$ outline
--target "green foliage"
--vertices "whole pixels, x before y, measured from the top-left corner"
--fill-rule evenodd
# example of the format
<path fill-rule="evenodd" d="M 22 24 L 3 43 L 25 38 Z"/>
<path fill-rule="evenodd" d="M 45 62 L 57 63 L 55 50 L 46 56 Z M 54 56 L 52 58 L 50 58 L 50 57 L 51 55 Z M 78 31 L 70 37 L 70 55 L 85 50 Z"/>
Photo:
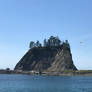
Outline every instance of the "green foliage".
<path fill-rule="evenodd" d="M 11 70 L 9 69 L 11 68 L 6 68 L 7 71 Z"/>
<path fill-rule="evenodd" d="M 57 37 L 51 36 L 50 35 L 49 39 L 44 39 L 43 47 L 62 47 L 64 49 L 70 49 L 70 46 L 68 40 L 67 40 L 63 42 L 60 40 L 58 36 Z M 42 45 L 37 39 L 37 42 L 36 43 L 32 41 L 31 41 L 29 46 L 30 50 L 32 48 L 38 47 L 42 47 Z"/>
<path fill-rule="evenodd" d="M 44 47 L 47 47 L 48 45 L 47 41 L 46 40 L 45 38 L 44 41 Z"/>
<path fill-rule="evenodd" d="M 31 40 L 29 47 L 30 49 L 34 47 L 35 45 L 36 44 L 32 41 Z"/>
<path fill-rule="evenodd" d="M 51 36 L 48 40 L 44 39 L 44 46 L 47 47 L 60 46 L 61 44 L 61 42 L 59 38 L 57 37 Z"/>
<path fill-rule="evenodd" d="M 36 47 L 41 47 L 41 44 L 38 40 L 35 44 Z"/>
<path fill-rule="evenodd" d="M 36 47 L 41 47 L 42 46 L 40 42 L 38 40 L 36 43 L 32 41 L 31 40 L 29 47 L 30 49 Z"/>
<path fill-rule="evenodd" d="M 66 40 L 66 41 L 62 43 L 62 47 L 63 49 L 67 49 L 70 50 L 70 46 L 68 40 Z"/>

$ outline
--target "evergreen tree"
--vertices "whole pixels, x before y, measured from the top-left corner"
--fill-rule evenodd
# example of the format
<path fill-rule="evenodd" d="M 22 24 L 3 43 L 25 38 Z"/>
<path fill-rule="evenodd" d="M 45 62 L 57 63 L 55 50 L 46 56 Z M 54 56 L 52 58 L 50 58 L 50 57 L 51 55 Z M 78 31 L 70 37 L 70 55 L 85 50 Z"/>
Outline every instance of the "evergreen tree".
<path fill-rule="evenodd" d="M 61 44 L 61 42 L 59 38 L 57 37 L 51 36 L 48 40 L 49 47 L 50 46 L 60 46 Z"/>
<path fill-rule="evenodd" d="M 32 41 L 31 40 L 29 47 L 30 49 L 34 47 L 35 47 L 35 43 Z"/>
<path fill-rule="evenodd" d="M 60 46 L 61 45 L 61 41 L 58 37 L 58 35 L 55 39 L 55 46 Z"/>
<path fill-rule="evenodd" d="M 42 47 L 42 44 L 40 42 L 39 47 Z"/>
<path fill-rule="evenodd" d="M 44 47 L 47 47 L 47 42 L 45 38 L 44 41 Z"/>
<path fill-rule="evenodd" d="M 66 41 L 62 43 L 62 45 L 63 49 L 67 49 L 70 50 L 70 46 L 68 40 L 66 40 Z"/>
<path fill-rule="evenodd" d="M 51 36 L 50 37 L 48 40 L 44 39 L 44 45 L 42 46 L 47 47 L 56 47 L 54 46 L 58 47 L 56 46 L 61 46 L 62 44 L 63 48 L 67 48 L 70 49 L 70 46 L 68 40 L 65 40 L 64 43 L 63 41 L 61 45 L 61 41 L 57 35 L 57 37 Z M 42 47 L 41 43 L 38 41 L 36 43 L 32 41 L 31 40 L 29 47 L 30 49 L 34 47 Z"/>
<path fill-rule="evenodd" d="M 54 46 L 55 41 L 55 37 L 51 36 L 48 40 L 49 46 Z"/>
<path fill-rule="evenodd" d="M 65 40 L 65 42 L 68 48 L 70 48 L 70 46 L 68 40 Z"/>
<path fill-rule="evenodd" d="M 36 47 L 40 47 L 40 42 L 38 40 L 35 44 Z"/>

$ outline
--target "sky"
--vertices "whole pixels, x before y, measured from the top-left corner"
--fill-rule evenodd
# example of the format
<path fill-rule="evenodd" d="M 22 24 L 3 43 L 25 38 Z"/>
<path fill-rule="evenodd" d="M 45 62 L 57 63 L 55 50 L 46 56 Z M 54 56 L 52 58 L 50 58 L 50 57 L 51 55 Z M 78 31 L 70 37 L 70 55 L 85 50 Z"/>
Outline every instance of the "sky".
<path fill-rule="evenodd" d="M 92 40 L 91 42 L 92 36 L 92 0 L 0 0 L 0 69 L 5 69 L 8 67 L 12 69 L 13 69 L 18 62 L 22 57 L 28 50 L 30 41 L 34 41 L 38 40 L 42 43 L 44 39 L 50 37 L 51 35 L 55 36 L 59 36 L 60 40 L 64 40 L 68 39 L 71 46 L 71 50 L 73 58 L 74 63 L 79 70 L 92 70 L 92 58 L 91 60 L 92 54 Z"/>

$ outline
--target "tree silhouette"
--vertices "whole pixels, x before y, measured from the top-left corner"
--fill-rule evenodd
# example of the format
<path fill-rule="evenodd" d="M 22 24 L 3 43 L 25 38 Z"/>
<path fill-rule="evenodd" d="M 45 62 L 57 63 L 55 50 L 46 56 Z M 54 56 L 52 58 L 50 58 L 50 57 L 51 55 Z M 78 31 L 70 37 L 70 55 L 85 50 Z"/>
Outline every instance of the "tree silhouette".
<path fill-rule="evenodd" d="M 44 39 L 44 41 L 43 46 L 46 47 L 54 47 L 63 46 L 61 47 L 66 48 L 70 49 L 70 46 L 68 40 L 66 40 L 63 42 L 60 40 L 58 36 L 57 37 L 51 36 L 50 35 L 49 39 Z M 30 49 L 36 47 L 42 47 L 42 45 L 37 39 L 37 42 L 36 43 L 32 41 L 30 43 L 29 47 Z"/>
<path fill-rule="evenodd" d="M 40 47 L 41 45 L 41 44 L 38 40 L 35 44 L 36 47 Z"/>
<path fill-rule="evenodd" d="M 61 42 L 59 38 L 57 37 L 51 36 L 48 40 L 48 45 L 51 46 L 60 46 L 61 44 Z"/>
<path fill-rule="evenodd" d="M 32 41 L 31 40 L 29 47 L 30 49 L 34 47 L 35 47 L 35 43 Z"/>
<path fill-rule="evenodd" d="M 47 47 L 47 42 L 45 38 L 44 41 L 44 47 Z"/>

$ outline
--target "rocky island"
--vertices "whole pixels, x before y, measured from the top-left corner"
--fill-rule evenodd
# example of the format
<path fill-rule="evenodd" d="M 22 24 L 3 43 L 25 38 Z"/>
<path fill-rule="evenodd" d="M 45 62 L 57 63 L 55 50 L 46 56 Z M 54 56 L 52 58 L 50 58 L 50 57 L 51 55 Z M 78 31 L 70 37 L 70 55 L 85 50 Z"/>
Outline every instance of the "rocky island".
<path fill-rule="evenodd" d="M 70 46 L 68 40 L 64 41 L 62 41 L 57 37 L 55 37 L 51 36 L 47 41 L 45 38 L 44 42 L 44 46 L 42 46 L 39 42 L 38 40 L 35 44 L 34 42 L 30 42 L 30 48 L 29 50 L 16 65 L 14 70 L 28 71 L 43 72 L 50 72 L 48 73 L 55 72 L 61 72 L 67 70 L 73 70 L 73 71 L 77 70 L 77 69 L 74 64 L 72 58 L 72 56 Z"/>

